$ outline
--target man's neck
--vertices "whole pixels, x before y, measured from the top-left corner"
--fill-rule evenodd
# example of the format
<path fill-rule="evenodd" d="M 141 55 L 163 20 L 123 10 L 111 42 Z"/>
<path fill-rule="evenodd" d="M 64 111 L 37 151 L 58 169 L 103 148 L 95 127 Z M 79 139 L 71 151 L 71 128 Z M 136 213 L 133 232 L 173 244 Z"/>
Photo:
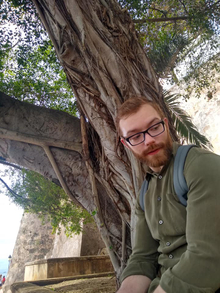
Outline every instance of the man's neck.
<path fill-rule="evenodd" d="M 163 167 L 164 166 L 157 167 L 153 167 L 149 166 L 150 169 L 154 172 L 159 174 L 161 171 Z"/>

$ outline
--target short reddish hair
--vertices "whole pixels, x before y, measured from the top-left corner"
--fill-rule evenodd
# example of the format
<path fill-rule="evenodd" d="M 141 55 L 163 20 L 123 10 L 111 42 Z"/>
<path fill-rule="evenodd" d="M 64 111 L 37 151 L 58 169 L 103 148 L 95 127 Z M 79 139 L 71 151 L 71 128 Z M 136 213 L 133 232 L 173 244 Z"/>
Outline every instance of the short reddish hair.
<path fill-rule="evenodd" d="M 132 114 L 137 113 L 138 111 L 142 106 L 147 104 L 151 106 L 157 111 L 160 116 L 161 119 L 165 117 L 165 115 L 163 111 L 159 105 L 156 102 L 147 100 L 145 97 L 141 96 L 133 96 L 124 102 L 120 107 L 117 114 L 116 119 L 116 129 L 119 136 L 121 135 L 120 130 L 119 124 L 121 119 L 124 118 L 126 118 Z"/>

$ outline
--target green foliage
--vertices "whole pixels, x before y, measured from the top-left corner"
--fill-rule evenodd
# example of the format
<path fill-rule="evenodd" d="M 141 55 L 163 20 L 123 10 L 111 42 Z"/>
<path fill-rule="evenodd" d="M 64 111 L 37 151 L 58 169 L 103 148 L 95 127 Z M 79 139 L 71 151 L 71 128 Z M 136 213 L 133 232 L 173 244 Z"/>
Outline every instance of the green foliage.
<path fill-rule="evenodd" d="M 60 225 L 64 226 L 66 235 L 70 237 L 73 233 L 78 234 L 82 231 L 82 223 L 85 224 L 92 221 L 92 216 L 85 210 L 74 205 L 73 203 L 65 193 L 62 188 L 50 181 L 45 179 L 43 176 L 35 172 L 26 170 L 16 171 L 12 169 L 7 169 L 7 175 L 10 175 L 11 181 L 11 188 L 14 192 L 7 191 L 7 194 L 14 203 L 22 207 L 25 212 L 37 214 L 43 223 L 49 219 L 53 228 L 53 232 L 60 231 Z"/>
<path fill-rule="evenodd" d="M 10 62 L 4 66 L 4 73 L 0 79 L 0 84 L 1 90 L 11 96 L 17 97 L 21 100 L 36 104 L 42 106 L 65 111 L 73 115 L 76 115 L 76 106 L 71 89 L 66 80 L 66 77 L 60 65 L 57 60 L 53 46 L 49 40 L 46 40 L 35 49 L 26 50 L 21 46 L 13 50 L 13 55 L 9 56 Z"/>
<path fill-rule="evenodd" d="M 148 0 L 144 1 L 126 0 L 120 0 L 121 5 L 127 8 L 136 23 L 136 27 L 139 32 L 140 38 L 151 61 L 160 78 L 166 78 L 171 84 L 183 81 L 186 82 L 194 82 L 194 87 L 198 93 L 205 87 L 211 87 L 212 82 L 209 77 L 212 73 L 211 68 L 203 74 L 201 68 L 205 67 L 209 67 L 210 58 L 215 64 L 215 69 L 220 73 L 219 60 L 217 58 L 220 46 L 219 36 L 220 14 L 220 2 L 216 0 L 196 0 L 198 1 L 185 0 L 181 1 L 177 0 L 169 0 L 165 1 L 159 0 Z M 178 70 L 181 64 L 181 70 L 184 68 L 185 74 L 180 75 Z"/>
<path fill-rule="evenodd" d="M 33 6 L 32 2 L 27 0 L 19 1 L 6 1 L 2 1 L 0 12 L 0 87 L 2 91 L 23 101 L 26 101 L 38 105 L 60 110 L 65 111 L 76 116 L 76 105 L 71 88 L 67 82 L 65 74 L 58 60 L 53 46 L 42 26 L 36 14 L 36 10 Z"/>
<path fill-rule="evenodd" d="M 180 1 L 176 0 L 148 0 L 144 1 L 128 0 L 118 0 L 122 7 L 127 8 L 136 23 L 136 27 L 139 33 L 140 39 L 159 77 L 167 79 L 171 84 L 183 81 L 188 84 L 193 82 L 193 86 L 198 96 L 204 87 L 212 91 L 213 74 L 212 67 L 216 68 L 214 72 L 220 72 L 218 56 L 219 47 L 220 2 L 216 0 L 199 0 L 195 1 L 187 0 Z M 71 89 L 66 81 L 66 77 L 57 59 L 53 48 L 36 14 L 36 10 L 31 0 L 3 0 L 0 5 L 0 87 L 5 93 L 38 105 L 66 111 L 72 114 L 76 114 L 76 107 Z M 187 86 L 188 96 L 192 93 Z M 212 58 L 212 64 L 209 68 L 210 58 Z M 184 67 L 184 75 L 180 73 Z M 177 19 L 172 20 L 173 16 Z"/>

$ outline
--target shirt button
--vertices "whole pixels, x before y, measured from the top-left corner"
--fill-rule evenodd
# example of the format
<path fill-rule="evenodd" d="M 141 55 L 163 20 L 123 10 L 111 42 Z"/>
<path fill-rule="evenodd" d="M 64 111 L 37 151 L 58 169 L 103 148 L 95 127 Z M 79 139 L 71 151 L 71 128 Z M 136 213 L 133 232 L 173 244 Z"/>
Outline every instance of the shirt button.
<path fill-rule="evenodd" d="M 159 220 L 159 224 L 162 225 L 163 224 L 163 220 Z"/>
<path fill-rule="evenodd" d="M 166 246 L 170 246 L 172 244 L 170 242 L 166 242 Z"/>
<path fill-rule="evenodd" d="M 174 257 L 171 253 L 169 256 L 170 259 L 173 259 Z"/>
<path fill-rule="evenodd" d="M 162 179 L 162 175 L 159 175 L 158 178 L 161 179 Z"/>
<path fill-rule="evenodd" d="M 157 199 L 159 201 L 161 201 L 161 197 L 159 195 Z"/>

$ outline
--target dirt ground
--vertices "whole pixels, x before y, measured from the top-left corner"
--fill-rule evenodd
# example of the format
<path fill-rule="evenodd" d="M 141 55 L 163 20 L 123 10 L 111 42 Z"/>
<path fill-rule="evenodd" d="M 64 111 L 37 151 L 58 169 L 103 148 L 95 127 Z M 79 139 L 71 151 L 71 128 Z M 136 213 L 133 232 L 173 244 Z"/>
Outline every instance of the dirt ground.
<path fill-rule="evenodd" d="M 115 277 L 102 277 L 98 278 L 95 278 L 83 279 L 67 281 L 57 284 L 44 286 L 46 287 L 53 290 L 54 292 L 65 293 L 115 293 L 116 291 L 116 281 Z"/>

